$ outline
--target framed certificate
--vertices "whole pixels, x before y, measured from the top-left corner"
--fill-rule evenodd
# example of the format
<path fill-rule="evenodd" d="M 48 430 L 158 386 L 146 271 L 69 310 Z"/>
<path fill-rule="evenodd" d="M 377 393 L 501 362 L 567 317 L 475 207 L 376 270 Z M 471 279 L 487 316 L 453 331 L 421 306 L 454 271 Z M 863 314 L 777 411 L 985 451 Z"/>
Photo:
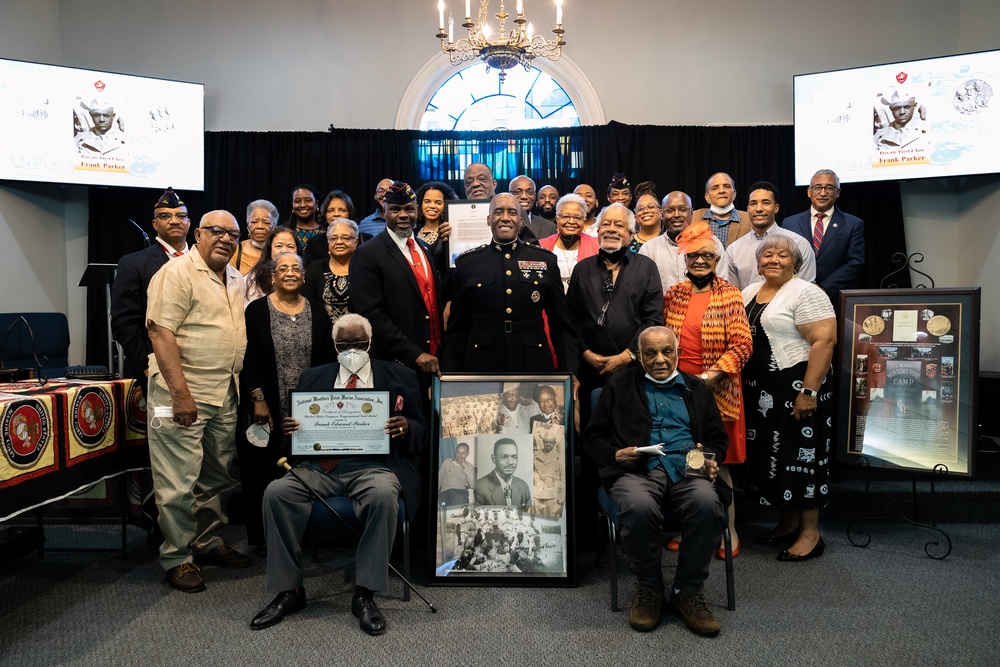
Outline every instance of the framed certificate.
<path fill-rule="evenodd" d="M 573 401 L 570 375 L 527 375 L 523 376 L 449 375 L 433 381 L 433 409 L 437 433 L 432 442 L 431 519 L 429 583 L 450 585 L 567 586 L 575 584 L 573 525 Z"/>
<path fill-rule="evenodd" d="M 390 414 L 390 393 L 386 391 L 374 391 L 349 389 L 324 393 L 291 392 L 291 416 L 298 420 L 300 427 L 291 436 L 291 452 L 293 456 L 388 454 L 390 450 L 390 436 L 384 429 Z"/>
<path fill-rule="evenodd" d="M 872 467 L 929 473 L 942 464 L 949 475 L 973 476 L 976 435 L 975 411 L 978 368 L 980 288 L 968 289 L 914 289 L 846 290 L 841 293 L 842 324 L 838 344 L 840 352 L 840 402 L 837 416 L 841 435 L 837 447 L 838 462 L 857 464 L 864 455 Z"/>
<path fill-rule="evenodd" d="M 448 242 L 449 266 L 454 268 L 456 258 L 465 251 L 490 242 L 492 238 L 492 231 L 488 224 L 490 200 L 450 200 L 445 202 L 447 213 L 447 218 L 452 230 Z"/>

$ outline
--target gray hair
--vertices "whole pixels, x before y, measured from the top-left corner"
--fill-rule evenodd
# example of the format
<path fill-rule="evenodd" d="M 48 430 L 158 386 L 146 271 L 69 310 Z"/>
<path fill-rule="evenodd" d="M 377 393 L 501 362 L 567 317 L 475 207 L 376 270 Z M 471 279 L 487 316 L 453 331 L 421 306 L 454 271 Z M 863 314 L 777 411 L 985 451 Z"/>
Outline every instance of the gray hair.
<path fill-rule="evenodd" d="M 735 181 L 728 173 L 724 172 L 716 172 L 709 177 L 706 181 L 705 188 L 705 192 L 708 193 L 711 182 L 716 176 L 721 175 L 725 175 L 729 181 L 733 189 L 735 190 Z"/>
<path fill-rule="evenodd" d="M 755 252 L 755 259 L 758 267 L 762 256 L 765 251 L 772 248 L 780 248 L 788 251 L 792 257 L 794 264 L 794 271 L 798 272 L 800 268 L 803 259 L 801 253 L 794 240 L 789 234 L 779 232 L 766 235 L 764 239 L 758 243 Z"/>
<path fill-rule="evenodd" d="M 565 205 L 571 203 L 579 205 L 585 217 L 586 217 L 588 209 L 585 199 L 580 195 L 573 193 L 569 193 L 562 196 L 558 201 L 556 205 L 556 214 L 557 216 L 561 215 L 562 210 Z"/>
<path fill-rule="evenodd" d="M 514 182 L 520 179 L 526 179 L 531 185 L 532 189 L 535 189 L 536 187 L 534 180 L 527 176 L 522 174 L 523 175 L 518 175 L 513 178 L 509 181 L 508 188 L 510 191 Z"/>
<path fill-rule="evenodd" d="M 334 228 L 338 225 L 343 225 L 348 227 L 353 230 L 356 239 L 359 239 L 360 233 L 358 225 L 354 221 L 344 218 L 337 218 L 330 222 L 326 232 L 327 239 L 329 240 Z"/>
<path fill-rule="evenodd" d="M 332 335 L 334 341 L 336 341 L 338 333 L 346 328 L 353 327 L 361 327 L 364 331 L 366 336 L 371 340 L 372 336 L 372 328 L 368 319 L 356 313 L 347 313 L 338 318 L 333 324 Z"/>
<path fill-rule="evenodd" d="M 639 349 L 642 350 L 644 341 L 650 335 L 658 334 L 663 335 L 669 335 L 677 345 L 677 336 L 670 328 L 663 326 L 656 325 L 645 328 L 640 333 L 637 341 Z"/>
<path fill-rule="evenodd" d="M 614 209 L 620 209 L 626 213 L 627 219 L 627 227 L 630 232 L 635 231 L 636 225 L 635 215 L 633 211 L 623 204 L 616 202 L 604 207 L 599 213 L 596 219 L 598 229 L 599 229 L 603 220 L 608 212 Z"/>
<path fill-rule="evenodd" d="M 264 199 L 257 199 L 248 204 L 246 212 L 247 224 L 249 226 L 253 211 L 257 209 L 263 209 L 267 210 L 270 218 L 272 227 L 276 226 L 280 219 L 279 212 L 275 205 L 269 201 Z"/>
<path fill-rule="evenodd" d="M 824 175 L 829 175 L 833 177 L 837 188 L 840 189 L 840 181 L 839 177 L 833 170 L 829 169 L 820 169 L 814 173 L 810 180 L 810 188 L 812 182 L 817 176 Z"/>

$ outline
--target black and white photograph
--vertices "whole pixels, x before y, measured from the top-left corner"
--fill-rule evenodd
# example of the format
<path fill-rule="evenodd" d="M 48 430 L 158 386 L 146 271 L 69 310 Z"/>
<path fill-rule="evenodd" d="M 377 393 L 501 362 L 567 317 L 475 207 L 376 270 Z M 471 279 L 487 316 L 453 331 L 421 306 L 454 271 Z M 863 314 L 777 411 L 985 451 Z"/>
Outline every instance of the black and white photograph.
<path fill-rule="evenodd" d="M 430 575 L 434 583 L 466 583 L 523 584 L 522 578 L 541 579 L 548 585 L 567 585 L 575 575 L 570 553 L 572 454 L 572 426 L 566 427 L 567 415 L 573 415 L 570 378 L 565 375 L 496 378 L 494 376 L 448 376 L 434 382 L 433 408 L 439 417 L 439 432 L 432 442 L 433 454 L 432 506 L 437 509 L 431 537 L 436 554 Z"/>

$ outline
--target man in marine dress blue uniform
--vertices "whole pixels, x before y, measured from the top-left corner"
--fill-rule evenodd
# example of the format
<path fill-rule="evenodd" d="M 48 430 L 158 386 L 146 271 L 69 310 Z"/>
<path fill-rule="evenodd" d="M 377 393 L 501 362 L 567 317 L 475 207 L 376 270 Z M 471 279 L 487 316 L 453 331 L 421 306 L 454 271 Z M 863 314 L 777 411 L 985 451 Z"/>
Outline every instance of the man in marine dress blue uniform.
<path fill-rule="evenodd" d="M 478 372 L 535 373 L 553 370 L 553 358 L 546 334 L 543 313 L 547 316 L 549 331 L 560 371 L 575 373 L 578 360 L 578 344 L 574 325 L 567 306 L 557 259 L 550 251 L 520 241 L 521 211 L 518 200 L 507 192 L 492 197 L 488 222 L 494 235 L 490 243 L 468 251 L 458 258 L 453 278 L 454 292 L 442 359 L 443 369 L 453 371 Z"/>

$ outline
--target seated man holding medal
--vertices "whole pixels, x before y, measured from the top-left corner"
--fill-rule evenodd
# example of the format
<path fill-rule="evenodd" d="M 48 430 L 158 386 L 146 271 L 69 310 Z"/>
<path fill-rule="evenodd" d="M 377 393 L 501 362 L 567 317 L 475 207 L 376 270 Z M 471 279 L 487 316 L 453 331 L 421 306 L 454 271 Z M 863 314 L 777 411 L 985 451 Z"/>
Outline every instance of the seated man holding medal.
<path fill-rule="evenodd" d="M 610 375 L 583 437 L 585 450 L 598 463 L 601 481 L 619 507 L 620 539 L 639 584 L 629 614 L 630 626 L 639 631 L 652 631 L 659 623 L 664 590 L 661 568 L 663 507 L 669 507 L 681 518 L 682 538 L 670 600 L 692 632 L 708 637 L 720 632 L 720 623 L 707 604 L 701 589 L 709 574 L 709 565 L 720 539 L 723 512 L 733 491 L 717 478 L 718 462 L 724 461 L 728 443 L 726 431 L 711 391 L 701 379 L 677 370 L 678 348 L 674 333 L 661 325 L 645 329 L 639 336 L 639 363 Z"/>
<path fill-rule="evenodd" d="M 356 513 L 364 526 L 357 549 L 356 586 L 351 605 L 363 631 L 375 635 L 385 632 L 387 622 L 373 600 L 374 592 L 387 590 L 389 558 L 397 525 L 398 496 L 402 494 L 411 521 L 419 505 L 420 483 L 418 468 L 419 452 L 428 444 L 428 426 L 422 412 L 416 372 L 399 364 L 369 359 L 372 330 L 368 320 L 357 314 L 345 314 L 333 324 L 333 338 L 339 361 L 312 368 L 303 373 L 296 391 L 317 397 L 308 410 L 318 414 L 324 395 L 333 394 L 329 402 L 338 406 L 349 403 L 350 390 L 388 392 L 388 417 L 383 429 L 390 442 L 388 454 L 294 456 L 298 480 L 290 473 L 268 485 L 263 497 L 264 523 L 268 546 L 267 591 L 276 597 L 251 621 L 251 629 L 259 630 L 275 624 L 306 605 L 300 544 L 312 510 L 314 498 L 302 482 L 310 485 L 320 496 L 345 495 L 353 499 Z M 286 436 L 315 427 L 291 416 L 284 419 L 283 429 Z M 371 413 L 374 400 L 364 403 L 361 412 Z"/>

